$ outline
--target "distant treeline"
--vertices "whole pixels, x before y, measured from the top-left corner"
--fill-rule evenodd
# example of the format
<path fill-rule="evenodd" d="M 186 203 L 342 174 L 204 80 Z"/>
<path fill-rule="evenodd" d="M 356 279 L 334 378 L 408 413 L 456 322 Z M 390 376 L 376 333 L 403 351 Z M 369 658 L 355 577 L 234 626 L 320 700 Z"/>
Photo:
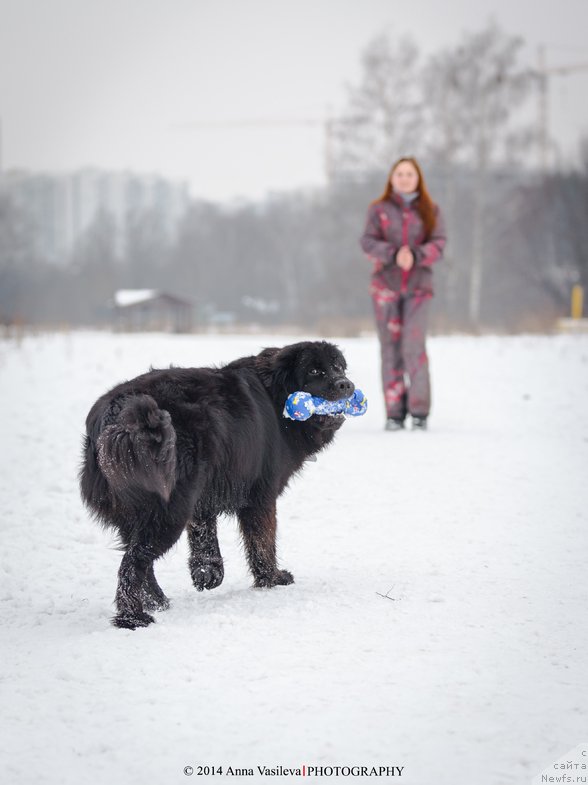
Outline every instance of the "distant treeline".
<path fill-rule="evenodd" d="M 370 321 L 371 307 L 368 293 L 370 266 L 358 248 L 368 203 L 382 191 L 386 171 L 359 181 L 342 182 L 322 192 L 285 194 L 261 204 L 246 205 L 233 209 L 201 202 L 192 203 L 173 240 L 169 240 L 155 210 L 128 216 L 124 254 L 117 253 L 111 217 L 100 213 L 76 247 L 68 264 L 59 268 L 35 258 L 34 228 L 4 195 L 0 200 L 0 320 L 5 323 L 104 325 L 113 317 L 109 307 L 116 289 L 124 288 L 155 288 L 194 301 L 196 324 L 225 321 L 347 329 Z M 474 197 L 476 172 L 453 169 L 450 178 L 425 161 L 430 190 L 446 213 L 449 241 L 445 258 L 437 267 L 434 327 L 443 330 L 476 328 L 507 329 L 542 329 L 567 312 L 571 287 L 576 281 L 588 285 L 588 168 L 539 178 L 514 169 L 487 173 L 481 249 L 481 279 L 479 313 L 472 319 L 470 282 L 474 249 Z"/>
<path fill-rule="evenodd" d="M 370 265 L 362 256 L 358 243 L 369 202 L 382 193 L 391 163 L 405 152 L 418 155 L 432 195 L 445 213 L 449 240 L 444 261 L 438 264 L 433 328 L 444 330 L 491 328 L 500 330 L 543 329 L 568 312 L 572 284 L 588 284 L 588 141 L 580 143 L 577 161 L 565 169 L 545 124 L 532 110 L 548 74 L 520 63 L 523 41 L 491 24 L 423 60 L 414 41 L 379 36 L 366 47 L 357 84 L 349 86 L 344 113 L 326 123 L 328 187 L 314 192 L 283 193 L 264 202 L 232 207 L 193 201 L 172 238 L 156 208 L 128 214 L 122 240 L 110 214 L 99 212 L 61 268 L 42 261 L 30 216 L 0 186 L 0 320 L 10 322 L 86 325 L 107 324 L 112 318 L 112 295 L 119 288 L 155 288 L 193 301 L 199 324 L 258 323 L 346 331 L 371 321 L 371 305 L 368 293 Z"/>

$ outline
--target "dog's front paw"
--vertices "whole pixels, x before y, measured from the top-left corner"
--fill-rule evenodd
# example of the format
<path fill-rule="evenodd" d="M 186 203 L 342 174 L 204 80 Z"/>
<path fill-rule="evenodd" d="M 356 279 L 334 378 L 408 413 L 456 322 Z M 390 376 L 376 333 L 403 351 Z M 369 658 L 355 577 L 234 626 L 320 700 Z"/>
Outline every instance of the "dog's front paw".
<path fill-rule="evenodd" d="M 216 588 L 222 583 L 224 576 L 224 567 L 222 558 L 214 558 L 204 561 L 200 560 L 196 561 L 194 560 L 190 561 L 190 571 L 193 584 L 198 591 L 209 590 Z"/>
<path fill-rule="evenodd" d="M 288 570 L 277 570 L 269 576 L 257 576 L 254 583 L 254 588 L 270 588 L 279 585 L 288 585 L 294 583 L 294 577 Z"/>

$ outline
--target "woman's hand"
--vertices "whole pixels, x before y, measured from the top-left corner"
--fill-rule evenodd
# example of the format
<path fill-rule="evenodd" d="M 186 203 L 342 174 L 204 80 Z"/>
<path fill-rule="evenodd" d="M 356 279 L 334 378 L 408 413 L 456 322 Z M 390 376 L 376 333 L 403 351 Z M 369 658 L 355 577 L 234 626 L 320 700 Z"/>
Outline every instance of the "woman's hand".
<path fill-rule="evenodd" d="M 405 271 L 409 271 L 413 267 L 414 261 L 414 257 L 412 252 L 409 246 L 403 245 L 399 250 L 396 257 L 396 262 L 398 266 Z"/>

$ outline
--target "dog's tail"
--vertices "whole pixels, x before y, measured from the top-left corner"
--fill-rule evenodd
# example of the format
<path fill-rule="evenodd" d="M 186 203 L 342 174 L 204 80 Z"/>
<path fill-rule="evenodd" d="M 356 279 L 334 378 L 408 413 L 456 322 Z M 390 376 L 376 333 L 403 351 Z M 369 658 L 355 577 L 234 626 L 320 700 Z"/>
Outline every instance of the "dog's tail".
<path fill-rule="evenodd" d="M 150 395 L 138 394 L 126 399 L 114 423 L 103 428 L 96 442 L 98 463 L 103 474 L 114 491 L 122 495 L 128 495 L 140 489 L 157 493 L 168 502 L 176 481 L 176 435 L 169 412 L 159 409 L 155 400 Z"/>

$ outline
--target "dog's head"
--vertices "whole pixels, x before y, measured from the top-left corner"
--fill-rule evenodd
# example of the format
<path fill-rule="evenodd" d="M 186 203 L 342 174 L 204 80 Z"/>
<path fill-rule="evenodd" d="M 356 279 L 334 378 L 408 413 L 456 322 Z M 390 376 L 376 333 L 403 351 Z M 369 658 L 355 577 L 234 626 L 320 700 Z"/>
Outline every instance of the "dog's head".
<path fill-rule="evenodd" d="M 283 406 L 288 396 L 293 392 L 302 391 L 307 392 L 314 396 L 333 401 L 349 397 L 353 394 L 355 386 L 346 376 L 346 361 L 341 351 L 333 344 L 323 341 L 303 342 L 286 346 L 280 349 L 272 348 L 265 349 L 257 358 L 257 367 L 263 381 L 278 406 Z"/>

